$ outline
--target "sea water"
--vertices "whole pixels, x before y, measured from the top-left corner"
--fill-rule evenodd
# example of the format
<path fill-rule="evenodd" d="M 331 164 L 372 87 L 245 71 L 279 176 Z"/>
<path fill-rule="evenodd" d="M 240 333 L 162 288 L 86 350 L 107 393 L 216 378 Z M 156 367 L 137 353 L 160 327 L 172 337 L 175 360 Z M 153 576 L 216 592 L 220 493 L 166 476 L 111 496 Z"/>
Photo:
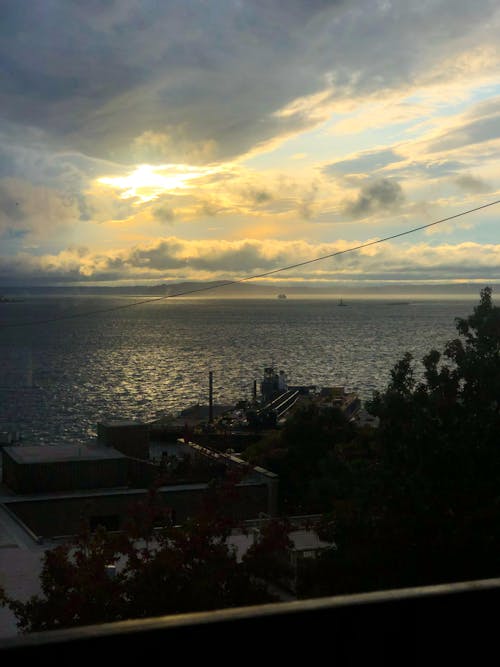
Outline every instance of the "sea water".
<path fill-rule="evenodd" d="M 20 431 L 24 441 L 45 443 L 84 442 L 95 435 L 97 422 L 106 419 L 136 419 L 150 421 L 195 403 L 208 403 L 208 371 L 214 372 L 214 402 L 227 404 L 251 396 L 254 380 L 260 381 L 266 365 L 286 372 L 289 383 L 324 386 L 341 385 L 358 392 L 364 402 L 387 385 L 392 366 L 408 351 L 419 361 L 432 347 L 441 350 L 447 340 L 457 337 L 454 319 L 471 313 L 476 300 L 418 300 L 402 303 L 380 300 L 345 300 L 347 307 L 339 307 L 335 299 L 169 299 L 113 310 L 118 306 L 130 306 L 137 297 L 39 297 L 1 305 L 0 322 L 6 325 L 23 324 L 17 327 L 0 327 L 0 431 Z"/>

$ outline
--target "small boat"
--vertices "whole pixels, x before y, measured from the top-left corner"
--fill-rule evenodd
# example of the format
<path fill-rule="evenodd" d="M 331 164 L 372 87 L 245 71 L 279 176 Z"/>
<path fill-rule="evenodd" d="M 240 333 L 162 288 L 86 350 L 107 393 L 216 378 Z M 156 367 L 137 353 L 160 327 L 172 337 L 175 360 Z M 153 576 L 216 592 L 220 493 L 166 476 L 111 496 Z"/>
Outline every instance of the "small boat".
<path fill-rule="evenodd" d="M 282 293 L 280 294 L 278 294 L 278 299 L 283 300 L 287 299 L 287 298 L 286 294 Z"/>
<path fill-rule="evenodd" d="M 339 301 L 338 306 L 344 307 L 348 305 L 347 304 L 343 302 L 343 301 L 342 297 Z"/>

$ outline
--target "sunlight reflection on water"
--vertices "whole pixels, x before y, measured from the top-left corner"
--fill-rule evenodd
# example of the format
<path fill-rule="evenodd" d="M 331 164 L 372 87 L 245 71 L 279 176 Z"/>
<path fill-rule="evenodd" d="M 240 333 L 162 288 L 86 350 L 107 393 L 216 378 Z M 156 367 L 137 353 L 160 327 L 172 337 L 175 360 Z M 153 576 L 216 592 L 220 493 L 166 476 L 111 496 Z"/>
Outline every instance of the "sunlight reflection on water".
<path fill-rule="evenodd" d="M 95 431 L 97 422 L 108 417 L 149 420 L 168 412 L 176 412 L 192 403 L 207 402 L 208 372 L 213 369 L 215 402 L 224 403 L 250 397 L 254 378 L 259 380 L 265 366 L 273 364 L 286 372 L 291 384 L 344 385 L 358 391 L 364 400 L 386 385 L 392 365 L 408 350 L 419 360 L 432 346 L 440 350 L 446 341 L 456 336 L 453 318 L 471 313 L 474 301 L 416 301 L 403 306 L 371 301 L 351 301 L 348 308 L 338 308 L 334 300 L 178 300 L 140 305 L 130 309 L 0 332 L 0 373 L 0 431 L 13 425 L 27 438 L 47 442 L 88 439 Z M 27 321 L 127 303 L 125 298 L 68 298 L 28 300 L 2 312 L 5 321 Z"/>

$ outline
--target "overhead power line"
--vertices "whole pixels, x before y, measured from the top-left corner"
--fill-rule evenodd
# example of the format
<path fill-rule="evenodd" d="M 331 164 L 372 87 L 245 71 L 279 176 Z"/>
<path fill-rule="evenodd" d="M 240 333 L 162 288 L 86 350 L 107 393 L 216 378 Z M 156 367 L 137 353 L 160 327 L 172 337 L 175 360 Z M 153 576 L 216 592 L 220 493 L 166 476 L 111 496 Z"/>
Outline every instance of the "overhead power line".
<path fill-rule="evenodd" d="M 496 200 L 441 219 L 436 221 L 382 238 L 366 242 L 346 249 L 333 252 L 307 260 L 259 273 L 232 280 L 222 282 L 218 284 L 185 290 L 177 293 L 144 299 L 121 305 L 75 313 L 62 315 L 45 319 L 14 323 L 0 324 L 0 328 L 9 328 L 25 326 L 29 326 L 85 317 L 92 315 L 106 313 L 133 307 L 140 305 L 203 292 L 262 278 L 279 273 L 308 265 L 351 252 L 382 243 L 427 229 L 495 205 L 499 204 L 500 200 Z"/>

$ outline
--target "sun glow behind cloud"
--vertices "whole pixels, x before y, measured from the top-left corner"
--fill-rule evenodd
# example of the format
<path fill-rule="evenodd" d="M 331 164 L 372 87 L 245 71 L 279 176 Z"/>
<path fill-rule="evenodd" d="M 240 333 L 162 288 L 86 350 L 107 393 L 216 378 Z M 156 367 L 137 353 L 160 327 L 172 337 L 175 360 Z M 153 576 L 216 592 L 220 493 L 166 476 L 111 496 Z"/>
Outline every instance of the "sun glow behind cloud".
<path fill-rule="evenodd" d="M 82 10 L 73 3 L 53 3 L 36 18 L 13 2 L 1 27 L 0 51 L 8 62 L 18 63 L 3 85 L 0 143 L 0 285 L 41 280 L 175 280 L 231 278 L 324 254 L 324 244 L 355 243 L 371 238 L 389 236 L 500 198 L 500 92 L 499 5 L 491 0 L 477 0 L 473 4 L 439 0 L 424 3 L 352 1 L 346 4 L 298 0 L 285 12 L 278 3 L 193 3 L 189 12 L 178 11 L 174 3 L 154 3 L 143 11 L 117 10 L 116 3 L 91 3 Z M 380 254 L 360 254 L 360 265 L 340 259 L 334 273 L 321 267 L 282 280 L 341 280 L 343 268 L 358 279 L 388 280 L 383 264 L 391 265 L 393 279 L 452 280 L 482 276 L 498 281 L 498 211 L 492 209 L 429 229 L 420 238 L 408 237 L 413 253 L 392 245 L 380 266 Z M 28 36 L 30 51 L 18 39 L 19 33 Z M 53 25 L 66 25 L 64 34 L 53 30 Z"/>
<path fill-rule="evenodd" d="M 142 163 L 126 176 L 104 177 L 97 179 L 98 182 L 110 186 L 116 190 L 120 191 L 120 199 L 136 199 L 137 204 L 147 203 L 156 199 L 163 194 L 177 190 L 187 189 L 193 186 L 192 181 L 221 172 L 221 167 L 195 167 L 183 164 L 168 164 L 155 166 Z"/>

